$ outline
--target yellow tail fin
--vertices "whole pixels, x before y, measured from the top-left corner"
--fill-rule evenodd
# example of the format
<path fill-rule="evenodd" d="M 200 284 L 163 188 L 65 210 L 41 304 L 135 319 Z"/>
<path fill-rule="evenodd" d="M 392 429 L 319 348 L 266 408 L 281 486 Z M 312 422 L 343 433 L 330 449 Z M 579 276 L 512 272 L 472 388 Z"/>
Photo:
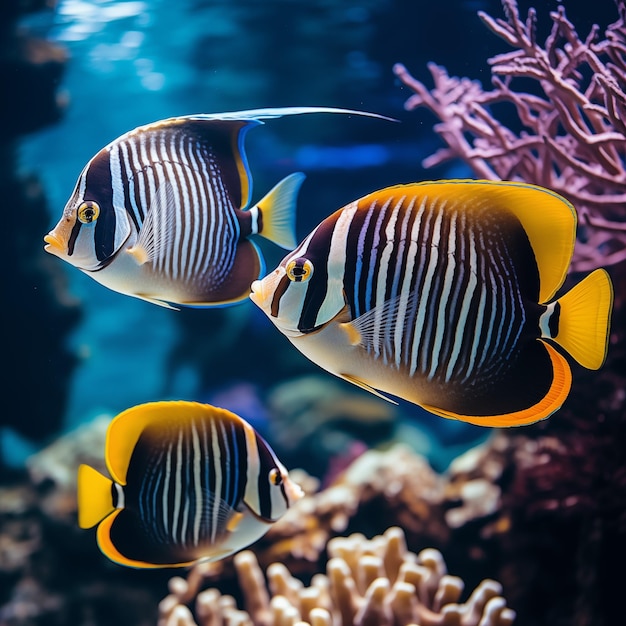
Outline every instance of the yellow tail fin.
<path fill-rule="evenodd" d="M 295 232 L 295 216 L 296 196 L 305 177 L 303 173 L 293 173 L 279 182 L 258 204 L 262 214 L 263 223 L 259 234 L 286 249 L 291 250 L 295 248 L 297 244 Z"/>
<path fill-rule="evenodd" d="M 599 369 L 606 358 L 610 328 L 610 318 L 613 300 L 613 286 L 606 270 L 597 269 L 558 300 L 561 307 L 557 334 L 553 339 L 569 353 L 575 360 L 588 369 Z"/>
<path fill-rule="evenodd" d="M 78 471 L 77 495 L 78 497 L 78 523 L 81 528 L 91 528 L 97 524 L 115 510 L 113 502 L 112 489 L 113 482 L 88 465 L 80 464 Z"/>

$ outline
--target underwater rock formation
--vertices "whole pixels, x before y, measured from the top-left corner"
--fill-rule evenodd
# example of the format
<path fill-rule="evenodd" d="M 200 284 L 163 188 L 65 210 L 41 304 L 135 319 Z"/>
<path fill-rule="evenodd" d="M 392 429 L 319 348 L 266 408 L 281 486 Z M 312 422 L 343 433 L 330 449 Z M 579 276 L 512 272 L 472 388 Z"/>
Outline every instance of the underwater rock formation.
<path fill-rule="evenodd" d="M 3 386 L 6 403 L 0 425 L 8 425 L 27 438 L 41 442 L 59 429 L 64 414 L 70 377 L 76 364 L 76 358 L 66 346 L 68 334 L 75 328 L 80 315 L 78 306 L 68 295 L 63 270 L 43 250 L 41 239 L 48 227 L 48 216 L 44 191 L 35 174 L 18 174 L 17 138 L 59 120 L 66 102 L 57 90 L 67 59 L 62 48 L 30 35 L 16 25 L 20 14 L 49 7 L 47 2 L 33 0 L 29 2 L 3 2 L 0 11 L 0 84 L 3 96 L 0 100 L 0 111 L 5 122 L 0 131 L 0 194 L 3 204 L 4 232 L 9 233 L 2 247 L 2 265 L 5 269 L 3 290 L 8 300 L 3 312 L 3 321 L 6 329 L 11 329 L 4 335 L 3 352 L 5 362 L 11 364 L 3 371 Z"/>
<path fill-rule="evenodd" d="M 582 39 L 566 15 L 564 4 L 551 13 L 552 29 L 543 46 L 537 39 L 537 15 L 534 9 L 529 10 L 526 20 L 520 17 L 517 0 L 503 0 L 506 19 L 496 19 L 481 11 L 479 15 L 487 28 L 515 49 L 511 52 L 497 55 L 488 60 L 492 76 L 492 89 L 486 92 L 478 80 L 449 76 L 446 69 L 431 62 L 428 66 L 435 84 L 432 90 L 410 75 L 404 64 L 396 63 L 394 72 L 414 93 L 405 103 L 405 109 L 428 108 L 438 119 L 435 130 L 448 145 L 423 161 L 424 167 L 432 167 L 454 158 L 465 160 L 478 178 L 519 180 L 548 187 L 567 197 L 578 209 L 581 228 L 573 262 L 574 270 L 587 271 L 601 265 L 616 264 L 626 259 L 626 165 L 626 93 L 624 89 L 626 77 L 626 7 L 622 1 L 617 2 L 618 20 L 606 28 L 603 38 L 597 25 Z M 515 111 L 516 117 L 508 126 L 498 118 L 499 112 L 507 112 L 506 104 Z"/>
<path fill-rule="evenodd" d="M 188 581 L 178 576 L 170 581 L 171 594 L 161 602 L 159 626 L 219 626 L 223 625 L 270 626 L 388 626 L 418 624 L 422 626 L 510 626 L 516 616 L 501 596 L 502 588 L 495 580 L 483 580 L 464 603 L 458 603 L 465 586 L 460 578 L 448 575 L 446 565 L 440 552 L 433 549 L 424 549 L 417 555 L 407 550 L 403 531 L 397 527 L 392 527 L 370 540 L 359 534 L 334 538 L 327 545 L 329 559 L 324 574 L 316 574 L 308 587 L 292 575 L 284 563 L 276 562 L 268 566 L 265 577 L 253 551 L 247 550 L 235 556 L 234 561 L 245 610 L 238 609 L 234 599 L 213 588 L 198 592 L 193 586 L 199 578 L 190 574 Z M 195 618 L 185 604 L 195 597 Z"/>

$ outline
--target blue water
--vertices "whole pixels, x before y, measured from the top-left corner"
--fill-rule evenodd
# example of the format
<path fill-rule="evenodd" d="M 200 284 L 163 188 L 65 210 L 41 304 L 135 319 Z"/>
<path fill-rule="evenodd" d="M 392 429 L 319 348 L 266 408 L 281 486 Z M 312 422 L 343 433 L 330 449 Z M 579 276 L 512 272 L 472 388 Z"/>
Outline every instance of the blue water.
<path fill-rule="evenodd" d="M 404 115 L 402 105 L 408 94 L 401 90 L 390 69 L 397 60 L 424 69 L 427 59 L 452 60 L 447 47 L 439 43 L 438 55 L 414 34 L 445 31 L 439 8 L 431 25 L 416 21 L 420 31 L 407 27 L 422 14 L 411 2 L 396 11 L 392 2 L 240 2 L 189 0 L 112 1 L 108 0 L 60 0 L 55 12 L 31 16 L 24 26 L 65 46 L 71 57 L 60 89 L 70 97 L 66 114 L 59 123 L 22 141 L 20 148 L 21 169 L 38 174 L 44 184 L 50 209 L 49 226 L 55 225 L 84 165 L 103 146 L 135 126 L 172 116 L 273 106 L 318 105 L 360 108 L 402 118 L 402 124 L 326 115 L 274 120 L 248 134 L 248 155 L 254 179 L 253 199 L 258 199 L 285 175 L 297 170 L 308 172 L 299 207 L 298 236 L 304 236 L 321 219 L 344 204 L 376 188 L 425 176 L 418 163 L 438 145 L 432 130 L 417 117 Z M 173 375 L 165 366 L 181 335 L 176 313 L 108 290 L 65 263 L 71 294 L 82 303 L 83 321 L 71 338 L 71 345 L 81 359 L 72 381 L 65 425 L 68 429 L 103 412 L 114 414 L 134 404 L 168 397 L 191 398 L 206 397 L 192 364 L 181 364 Z M 249 302 L 233 314 L 262 333 L 276 333 L 260 312 Z M 233 337 L 233 350 L 241 361 L 241 374 L 269 364 L 246 361 L 246 349 Z M 456 3 L 481 29 L 475 12 L 491 3 Z M 267 245 L 269 269 L 282 257 L 282 252 Z M 206 332 L 211 333 L 211 312 L 207 312 Z M 449 175 L 468 175 L 463 167 Z"/>

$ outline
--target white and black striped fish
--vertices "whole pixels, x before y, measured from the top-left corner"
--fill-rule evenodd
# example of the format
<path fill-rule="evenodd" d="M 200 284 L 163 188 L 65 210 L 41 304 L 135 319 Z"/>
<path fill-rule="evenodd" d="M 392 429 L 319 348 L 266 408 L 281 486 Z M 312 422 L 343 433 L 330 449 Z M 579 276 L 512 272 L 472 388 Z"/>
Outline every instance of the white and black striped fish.
<path fill-rule="evenodd" d="M 516 182 L 460 180 L 419 183 L 386 188 L 353 202 L 327 218 L 268 276 L 252 284 L 252 299 L 301 352 L 328 371 L 373 392 L 377 390 L 408 400 L 442 416 L 487 426 L 513 426 L 545 419 L 562 405 L 571 387 L 571 370 L 559 348 L 590 369 L 599 369 L 606 355 L 613 291 L 607 272 L 598 269 L 557 300 L 553 298 L 565 279 L 575 242 L 576 214 L 571 204 L 551 190 Z"/>
<path fill-rule="evenodd" d="M 221 306 L 240 302 L 248 296 L 250 284 L 264 272 L 264 264 L 259 249 L 248 237 L 258 234 L 287 249 L 295 247 L 294 223 L 295 199 L 304 176 L 299 173 L 288 176 L 257 204 L 249 208 L 252 183 L 243 145 L 245 132 L 263 119 L 295 114 L 325 112 L 384 117 L 363 112 L 319 107 L 269 109 L 173 118 L 140 127 L 121 136 L 96 154 L 85 167 L 56 227 L 44 238 L 47 251 L 65 260 L 113 290 L 163 305 Z"/>
<path fill-rule="evenodd" d="M 105 458 L 112 480 L 86 465 L 80 465 L 78 476 L 79 526 L 89 528 L 98 524 L 97 539 L 101 551 L 115 563 L 138 568 L 186 566 L 198 560 L 218 560 L 258 540 L 302 493 L 268 445 L 248 423 L 231 412 L 208 405 L 180 401 L 148 403 L 126 410 L 111 422 L 107 435 Z"/>

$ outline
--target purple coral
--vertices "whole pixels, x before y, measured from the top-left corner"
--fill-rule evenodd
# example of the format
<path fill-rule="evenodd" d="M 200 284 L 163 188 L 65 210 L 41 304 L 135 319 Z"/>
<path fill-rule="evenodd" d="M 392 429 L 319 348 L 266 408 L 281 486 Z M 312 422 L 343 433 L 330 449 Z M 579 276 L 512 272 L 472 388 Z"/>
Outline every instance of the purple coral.
<path fill-rule="evenodd" d="M 626 259 L 626 83 L 626 7 L 623 1 L 617 1 L 619 19 L 607 28 L 602 39 L 598 25 L 594 25 L 584 40 L 580 38 L 561 5 L 551 14 L 552 28 L 542 47 L 536 38 L 536 11 L 530 8 L 525 22 L 520 17 L 516 0 L 502 0 L 506 19 L 496 19 L 482 12 L 478 14 L 485 25 L 514 48 L 512 52 L 500 54 L 487 61 L 491 67 L 493 89 L 486 92 L 478 81 L 450 76 L 444 68 L 432 63 L 428 66 L 434 82 L 432 91 L 411 75 L 402 64 L 395 64 L 394 73 L 415 93 L 404 103 L 407 110 L 425 106 L 441 120 L 434 128 L 448 145 L 426 159 L 423 164 L 427 168 L 460 156 L 480 178 L 520 180 L 548 187 L 567 197 L 577 208 L 581 225 L 572 268 L 583 272 L 601 265 L 616 264 Z M 492 104 L 513 103 L 522 130 L 516 133 L 493 116 Z M 515 79 L 531 79 L 538 87 L 533 94 L 514 90 Z"/>

